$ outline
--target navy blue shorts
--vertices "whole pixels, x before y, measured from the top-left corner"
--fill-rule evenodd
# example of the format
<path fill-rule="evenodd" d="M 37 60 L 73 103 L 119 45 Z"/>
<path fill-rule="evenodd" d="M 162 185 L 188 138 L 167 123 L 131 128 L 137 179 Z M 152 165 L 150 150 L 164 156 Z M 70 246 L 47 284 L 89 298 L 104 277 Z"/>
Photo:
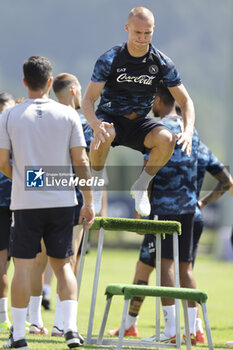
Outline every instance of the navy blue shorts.
<path fill-rule="evenodd" d="M 10 207 L 4 206 L 0 206 L 0 250 L 10 249 L 9 248 L 10 235 L 11 223 L 11 219 L 12 213 L 9 208 Z"/>
<path fill-rule="evenodd" d="M 14 227 L 11 233 L 10 246 L 10 256 L 18 258 L 33 259 L 41 250 L 41 239 L 43 238 L 46 248 L 47 255 L 51 257 L 63 259 L 73 255 L 72 241 L 74 216 L 74 207 L 60 207 L 56 208 L 28 209 L 14 211 L 13 215 L 14 219 Z"/>
<path fill-rule="evenodd" d="M 81 202 L 79 202 L 78 205 L 77 204 L 74 208 L 74 219 L 73 226 L 74 226 L 78 225 L 80 213 L 83 203 Z"/>
<path fill-rule="evenodd" d="M 180 215 L 159 215 L 157 219 L 162 220 L 176 221 L 181 223 L 182 234 L 178 236 L 179 246 L 179 261 L 184 262 L 193 262 L 193 241 L 194 219 L 194 214 L 182 214 Z M 173 259 L 173 236 L 168 234 L 161 241 L 161 257 L 168 259 Z"/>
<path fill-rule="evenodd" d="M 194 221 L 194 225 L 193 242 L 193 267 L 195 262 L 195 261 L 197 254 L 199 242 L 203 229 L 203 221 Z"/>
<path fill-rule="evenodd" d="M 144 237 L 142 244 L 140 248 L 140 253 L 139 260 L 145 264 L 151 266 L 151 267 L 155 267 L 156 251 L 156 236 L 153 234 L 145 234 Z"/>
<path fill-rule="evenodd" d="M 97 109 L 96 114 L 99 120 L 114 124 L 114 127 L 116 132 L 116 136 L 114 140 L 111 145 L 114 147 L 119 145 L 128 147 L 139 151 L 144 154 L 147 150 L 144 145 L 144 141 L 147 134 L 153 129 L 158 126 L 162 126 L 162 127 L 167 129 L 163 124 L 158 122 L 153 118 L 149 116 L 141 116 L 135 119 L 131 120 L 125 117 L 121 116 L 116 116 L 110 115 Z"/>

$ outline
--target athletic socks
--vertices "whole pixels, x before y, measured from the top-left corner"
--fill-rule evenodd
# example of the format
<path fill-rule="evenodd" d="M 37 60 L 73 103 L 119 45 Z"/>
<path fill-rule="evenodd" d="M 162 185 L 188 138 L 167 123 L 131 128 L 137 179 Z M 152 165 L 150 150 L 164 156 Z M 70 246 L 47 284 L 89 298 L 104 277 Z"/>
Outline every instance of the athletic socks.
<path fill-rule="evenodd" d="M 196 335 L 196 319 L 197 311 L 197 307 L 188 307 L 188 318 L 189 322 L 190 334 L 192 334 Z M 184 327 L 184 331 L 183 334 L 186 335 L 186 331 Z"/>
<path fill-rule="evenodd" d="M 19 308 L 11 307 L 12 318 L 13 324 L 13 337 L 14 341 L 16 341 L 20 339 L 25 339 L 25 325 L 27 310 L 27 308 Z"/>
<path fill-rule="evenodd" d="M 135 181 L 134 186 L 134 190 L 142 191 L 147 190 L 148 186 L 150 182 L 154 177 L 156 175 L 151 175 L 147 173 L 145 169 L 144 169 L 137 180 Z"/>
<path fill-rule="evenodd" d="M 204 330 L 202 324 L 202 319 L 200 318 L 196 318 L 196 331 L 198 331 L 198 330 L 202 333 L 204 333 Z"/>
<path fill-rule="evenodd" d="M 32 296 L 30 297 L 29 308 L 30 323 L 35 325 L 40 328 L 44 327 L 43 326 L 43 323 L 41 313 L 41 307 L 42 299 L 42 295 L 40 296 Z"/>
<path fill-rule="evenodd" d="M 7 321 L 9 321 L 8 312 L 8 298 L 6 297 L 4 298 L 0 298 L 0 323 Z"/>
<path fill-rule="evenodd" d="M 57 327 L 58 329 L 63 330 L 64 325 L 63 320 L 63 314 L 61 304 L 60 298 L 59 297 L 57 293 L 56 296 L 56 307 L 55 312 L 54 321 L 53 325 Z"/>
<path fill-rule="evenodd" d="M 93 195 L 94 203 L 95 213 L 98 214 L 101 212 L 102 206 L 102 205 L 103 187 L 93 187 Z M 104 178 L 104 174 L 105 170 L 104 168 L 98 171 L 93 169 L 92 170 L 92 175 L 93 177 L 97 177 L 98 179 L 102 179 Z"/>
<path fill-rule="evenodd" d="M 135 199 L 135 209 L 140 215 L 145 216 L 149 216 L 150 214 L 151 208 L 148 196 L 147 189 L 151 180 L 153 179 L 154 175 L 152 176 L 148 174 L 144 169 L 143 171 L 139 177 L 133 185 L 130 192 L 132 197 Z"/>
<path fill-rule="evenodd" d="M 77 332 L 77 312 L 78 302 L 75 300 L 63 300 L 65 301 L 61 301 L 61 305 L 63 314 L 64 326 L 63 331 L 64 329 L 64 334 L 68 332 L 66 331 L 70 331 Z"/>
<path fill-rule="evenodd" d="M 165 326 L 164 330 L 164 334 L 169 338 L 170 338 L 177 334 L 176 333 L 175 315 L 175 305 L 170 305 L 166 306 L 162 306 L 164 317 Z"/>
<path fill-rule="evenodd" d="M 132 316 L 128 314 L 127 315 L 125 327 L 125 329 L 129 329 L 132 325 L 136 326 L 137 324 L 137 323 L 139 316 Z"/>

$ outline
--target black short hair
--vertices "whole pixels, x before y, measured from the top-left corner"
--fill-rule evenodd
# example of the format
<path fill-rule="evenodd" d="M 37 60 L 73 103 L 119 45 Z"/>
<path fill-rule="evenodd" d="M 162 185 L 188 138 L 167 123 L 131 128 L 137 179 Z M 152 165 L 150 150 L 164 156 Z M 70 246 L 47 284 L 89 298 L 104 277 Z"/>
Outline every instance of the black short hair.
<path fill-rule="evenodd" d="M 24 77 L 26 82 L 28 86 L 31 90 L 37 90 L 42 89 L 45 87 L 48 80 L 52 75 L 52 66 L 50 62 L 47 58 L 40 56 L 30 56 L 24 63 L 23 67 Z"/>
<path fill-rule="evenodd" d="M 6 92 L 2 92 L 4 93 L 0 93 L 0 105 L 3 105 L 8 102 L 14 100 L 14 97 L 10 94 Z"/>
<path fill-rule="evenodd" d="M 160 82 L 157 88 L 156 95 L 160 97 L 165 105 L 169 106 L 173 106 L 175 101 L 175 100 L 171 94 L 168 88 L 161 82 Z"/>

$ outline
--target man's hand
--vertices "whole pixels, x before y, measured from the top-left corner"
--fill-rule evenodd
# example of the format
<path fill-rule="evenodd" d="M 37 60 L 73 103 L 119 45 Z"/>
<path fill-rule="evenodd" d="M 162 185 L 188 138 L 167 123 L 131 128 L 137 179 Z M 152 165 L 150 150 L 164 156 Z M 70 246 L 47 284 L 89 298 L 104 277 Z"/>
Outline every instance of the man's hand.
<path fill-rule="evenodd" d="M 110 137 L 110 132 L 109 134 L 108 129 L 114 129 L 113 123 L 103 122 L 100 123 L 93 127 L 94 135 L 93 141 L 94 149 L 95 150 L 97 150 L 99 147 L 101 142 L 105 143 L 104 142 Z"/>
<path fill-rule="evenodd" d="M 198 205 L 201 210 L 205 207 L 205 204 L 204 203 L 201 199 L 198 201 Z"/>
<path fill-rule="evenodd" d="M 91 227 L 94 222 L 95 216 L 94 209 L 94 205 L 92 204 L 84 204 L 81 209 L 80 212 L 79 220 L 79 224 L 82 224 L 83 222 L 84 217 L 85 219 L 85 223 L 84 232 L 85 232 Z"/>
<path fill-rule="evenodd" d="M 184 132 L 177 134 L 174 136 L 178 139 L 177 144 L 183 144 L 181 150 L 182 152 L 186 151 L 187 156 L 190 157 L 191 153 L 192 145 L 192 139 L 193 133 L 190 131 L 184 131 Z"/>

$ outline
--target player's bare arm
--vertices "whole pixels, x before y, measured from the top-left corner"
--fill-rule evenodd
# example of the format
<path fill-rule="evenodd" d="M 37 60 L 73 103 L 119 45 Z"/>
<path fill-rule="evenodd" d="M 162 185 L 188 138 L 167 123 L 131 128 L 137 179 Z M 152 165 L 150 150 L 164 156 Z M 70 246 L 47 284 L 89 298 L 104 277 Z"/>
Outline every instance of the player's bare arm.
<path fill-rule="evenodd" d="M 182 144 L 182 151 L 186 151 L 187 156 L 190 156 L 191 152 L 192 144 L 193 129 L 195 120 L 195 112 L 193 102 L 183 84 L 181 84 L 181 85 L 173 87 L 169 87 L 169 90 L 176 101 L 179 105 L 180 106 L 183 119 L 184 123 L 184 130 L 182 133 L 175 135 L 178 139 L 177 145 L 178 144 Z"/>
<path fill-rule="evenodd" d="M 233 186 L 233 180 L 230 174 L 225 167 L 222 171 L 214 176 L 218 181 L 218 182 L 214 189 L 208 193 L 202 198 L 198 201 L 198 204 L 201 210 L 202 209 L 212 203 L 218 199 Z"/>
<path fill-rule="evenodd" d="M 93 129 L 94 133 L 94 141 L 93 139 L 95 149 L 98 149 L 100 142 L 104 143 L 106 139 L 110 137 L 110 135 L 108 132 L 108 128 L 113 128 L 113 124 L 108 123 L 99 121 L 97 117 L 96 117 L 94 105 L 96 100 L 98 99 L 105 85 L 105 82 L 102 83 L 96 82 L 91 81 L 88 86 L 83 99 L 82 104 L 82 109 L 85 116 L 87 120 Z"/>
<path fill-rule="evenodd" d="M 71 149 L 71 156 L 76 175 L 81 179 L 83 179 L 87 180 L 91 178 L 90 165 L 88 156 L 84 147 L 75 147 Z M 81 209 L 80 213 L 79 224 L 82 224 L 83 219 L 85 218 L 85 226 L 84 231 L 85 231 L 93 224 L 95 216 L 94 211 L 93 197 L 93 193 L 90 187 L 91 186 L 82 186 L 82 189 L 81 187 L 84 202 L 83 206 Z"/>
<path fill-rule="evenodd" d="M 10 162 L 10 151 L 6 149 L 0 148 L 0 171 L 6 176 L 11 179 L 12 177 L 12 166 Z"/>
<path fill-rule="evenodd" d="M 233 196 L 233 182 L 232 185 L 229 191 L 229 194 Z"/>

